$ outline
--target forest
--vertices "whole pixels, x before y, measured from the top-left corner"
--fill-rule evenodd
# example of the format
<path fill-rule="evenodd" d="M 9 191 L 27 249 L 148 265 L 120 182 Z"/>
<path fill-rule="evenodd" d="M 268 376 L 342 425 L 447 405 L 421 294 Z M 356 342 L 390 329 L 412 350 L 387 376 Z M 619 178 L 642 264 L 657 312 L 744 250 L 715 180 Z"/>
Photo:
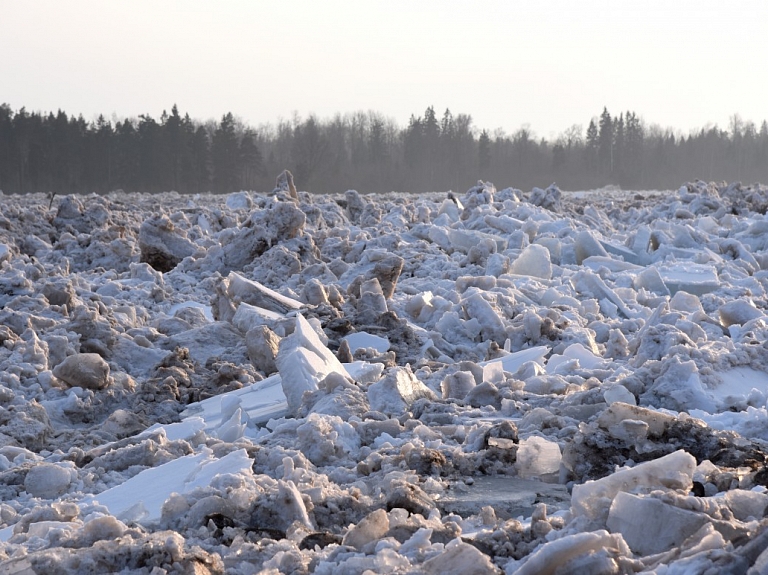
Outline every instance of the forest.
<path fill-rule="evenodd" d="M 180 113 L 175 105 L 156 119 L 148 115 L 124 119 L 99 117 L 92 122 L 63 112 L 32 112 L 0 104 L 0 191 L 6 194 L 31 193 L 105 193 L 116 190 L 147 192 L 228 193 L 245 189 L 268 194 L 274 187 L 275 176 L 287 168 L 293 172 L 298 189 L 319 193 L 334 193 L 356 188 L 360 193 L 463 191 L 480 179 L 529 191 L 534 186 L 545 187 L 554 183 L 566 191 L 615 186 L 630 190 L 676 188 L 683 182 L 698 179 L 749 183 L 768 182 L 768 122 L 757 125 L 734 114 L 725 130 L 713 124 L 686 134 L 648 123 L 632 110 L 612 115 L 606 108 L 584 125 L 574 124 L 552 141 L 538 137 L 525 125 L 513 133 L 475 127 L 471 115 L 446 111 L 440 116 L 431 105 L 422 115 L 412 115 L 406 127 L 374 111 L 340 114 L 324 120 L 313 115 L 252 127 L 229 112 L 219 120 L 198 121 Z"/>

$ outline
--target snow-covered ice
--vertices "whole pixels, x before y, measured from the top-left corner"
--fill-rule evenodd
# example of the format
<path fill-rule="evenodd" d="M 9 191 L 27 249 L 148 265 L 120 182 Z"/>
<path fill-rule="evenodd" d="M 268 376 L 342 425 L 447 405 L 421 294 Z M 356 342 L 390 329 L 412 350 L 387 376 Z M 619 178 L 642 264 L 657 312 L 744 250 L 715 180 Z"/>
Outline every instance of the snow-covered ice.
<path fill-rule="evenodd" d="M 312 195 L 281 186 L 269 194 L 69 196 L 58 198 L 1 195 L 0 246 L 0 573 L 108 572 L 273 574 L 464 573 L 762 573 L 768 563 L 768 317 L 767 187 L 695 181 L 671 192 L 561 191 L 555 186 L 524 192 L 481 182 L 463 194 Z"/>

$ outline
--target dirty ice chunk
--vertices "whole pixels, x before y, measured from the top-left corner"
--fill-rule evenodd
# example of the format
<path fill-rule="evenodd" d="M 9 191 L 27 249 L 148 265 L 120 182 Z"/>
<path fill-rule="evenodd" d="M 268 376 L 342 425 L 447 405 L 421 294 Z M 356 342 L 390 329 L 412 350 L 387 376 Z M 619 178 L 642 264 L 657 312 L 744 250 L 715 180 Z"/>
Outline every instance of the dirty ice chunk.
<path fill-rule="evenodd" d="M 71 388 L 78 386 L 86 389 L 99 390 L 110 385 L 110 368 L 106 361 L 99 355 L 95 353 L 81 353 L 69 356 L 54 368 L 53 374 Z"/>
<path fill-rule="evenodd" d="M 682 449 L 660 458 L 639 464 L 632 468 L 622 469 L 606 477 L 574 486 L 572 493 L 572 513 L 576 516 L 584 516 L 596 520 L 605 520 L 611 503 L 619 492 L 627 492 L 640 488 L 679 490 L 687 491 L 691 489 L 696 459 Z"/>
<path fill-rule="evenodd" d="M 372 348 L 381 353 L 384 353 L 388 351 L 390 347 L 390 341 L 385 337 L 379 336 L 362 331 L 350 334 L 342 338 L 348 342 L 350 349 L 353 354 L 358 349 L 363 349 Z"/>
<path fill-rule="evenodd" d="M 219 459 L 215 458 L 211 450 L 205 447 L 200 454 L 184 456 L 154 468 L 146 469 L 123 483 L 96 495 L 88 495 L 82 503 L 97 502 L 107 507 L 112 515 L 123 521 L 134 521 L 146 526 L 156 524 L 161 518 L 162 506 L 172 493 L 184 494 L 200 487 L 208 487 L 215 476 L 222 474 L 231 474 L 252 475 L 252 461 L 244 449 L 234 451 Z"/>
<path fill-rule="evenodd" d="M 536 244 L 531 244 L 524 249 L 512 264 L 510 270 L 512 274 L 528 276 L 544 279 L 551 279 L 552 275 L 552 268 L 550 260 L 550 252 L 546 247 Z"/>
<path fill-rule="evenodd" d="M 624 402 L 615 401 L 598 416 L 598 425 L 603 428 L 609 430 L 627 420 L 632 421 L 641 421 L 646 425 L 648 430 L 651 435 L 660 436 L 673 425 L 676 420 L 674 416 L 651 409 Z M 619 384 L 614 387 L 624 387 Z"/>
<path fill-rule="evenodd" d="M 281 384 L 287 400 L 289 413 L 295 413 L 301 404 L 304 392 L 318 390 L 318 383 L 330 373 L 337 373 L 349 378 L 346 370 L 336 357 L 321 341 L 318 335 L 306 319 L 302 315 L 297 315 L 295 328 L 292 334 L 281 341 L 279 350 L 275 361 L 281 378 Z"/>
<path fill-rule="evenodd" d="M 678 508 L 651 497 L 641 497 L 620 491 L 615 497 L 609 511 L 607 526 L 612 533 L 620 533 L 634 553 L 643 556 L 664 552 L 680 545 L 708 522 L 706 515 Z"/>
<path fill-rule="evenodd" d="M 477 385 L 474 376 L 469 371 L 458 371 L 454 373 L 447 375 L 443 380 L 441 384 L 442 395 L 444 399 L 453 398 L 462 400 Z"/>

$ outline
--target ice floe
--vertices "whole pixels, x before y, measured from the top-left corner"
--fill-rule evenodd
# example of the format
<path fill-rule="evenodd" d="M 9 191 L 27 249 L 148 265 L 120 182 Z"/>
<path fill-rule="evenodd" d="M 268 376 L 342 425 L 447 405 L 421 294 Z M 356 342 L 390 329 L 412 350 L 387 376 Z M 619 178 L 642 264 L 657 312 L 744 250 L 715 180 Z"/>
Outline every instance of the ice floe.
<path fill-rule="evenodd" d="M 693 182 L 671 192 L 562 191 L 555 186 L 524 192 L 481 181 L 464 194 L 311 195 L 297 190 L 287 170 L 270 194 L 76 196 L 1 196 L 0 261 L 0 573 L 98 572 L 293 573 L 762 573 L 768 563 L 768 381 L 766 295 L 768 286 L 767 187 Z"/>

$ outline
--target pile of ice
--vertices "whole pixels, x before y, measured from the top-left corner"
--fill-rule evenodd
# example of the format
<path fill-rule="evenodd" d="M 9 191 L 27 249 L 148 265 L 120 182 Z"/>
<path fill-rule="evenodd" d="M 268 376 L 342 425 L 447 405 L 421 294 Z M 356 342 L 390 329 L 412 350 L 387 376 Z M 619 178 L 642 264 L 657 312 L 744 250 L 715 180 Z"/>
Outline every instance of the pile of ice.
<path fill-rule="evenodd" d="M 239 193 L 228 197 L 164 195 L 67 196 L 53 203 L 39 195 L 0 199 L 0 573 L 104 572 L 273 574 L 468 573 L 768 573 L 768 408 L 768 224 L 768 188 L 689 183 L 676 192 L 617 195 L 563 193 L 554 186 L 526 193 L 481 182 L 463 195 L 388 196 Z"/>

